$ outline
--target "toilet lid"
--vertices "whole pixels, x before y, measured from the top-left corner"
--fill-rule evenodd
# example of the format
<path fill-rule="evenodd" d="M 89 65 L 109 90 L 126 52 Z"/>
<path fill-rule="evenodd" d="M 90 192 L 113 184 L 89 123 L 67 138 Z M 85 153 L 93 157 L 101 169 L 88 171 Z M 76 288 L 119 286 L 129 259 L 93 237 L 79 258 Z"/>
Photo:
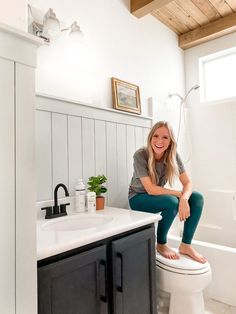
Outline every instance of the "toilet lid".
<path fill-rule="evenodd" d="M 170 271 L 178 273 L 198 274 L 203 273 L 209 270 L 210 268 L 209 263 L 207 262 L 203 264 L 196 261 L 185 255 L 181 254 L 179 259 L 172 260 L 164 257 L 158 253 L 156 255 L 156 264 L 162 268 L 163 268 Z M 177 249 L 172 249 L 175 250 L 177 253 Z"/>

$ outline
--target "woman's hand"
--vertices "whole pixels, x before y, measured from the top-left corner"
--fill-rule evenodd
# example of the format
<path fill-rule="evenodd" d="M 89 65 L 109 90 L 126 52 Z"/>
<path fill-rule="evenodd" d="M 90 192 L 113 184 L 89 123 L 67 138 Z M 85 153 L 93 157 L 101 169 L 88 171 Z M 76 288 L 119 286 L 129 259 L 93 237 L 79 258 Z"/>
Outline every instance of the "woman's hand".
<path fill-rule="evenodd" d="M 179 208 L 178 206 L 179 217 L 180 221 L 185 221 L 190 215 L 190 208 L 188 202 L 188 200 L 182 197 L 181 197 L 179 201 Z"/>
<path fill-rule="evenodd" d="M 173 190 L 174 195 L 180 199 L 182 196 L 182 192 L 180 191 L 175 190 L 177 191 L 175 191 Z"/>

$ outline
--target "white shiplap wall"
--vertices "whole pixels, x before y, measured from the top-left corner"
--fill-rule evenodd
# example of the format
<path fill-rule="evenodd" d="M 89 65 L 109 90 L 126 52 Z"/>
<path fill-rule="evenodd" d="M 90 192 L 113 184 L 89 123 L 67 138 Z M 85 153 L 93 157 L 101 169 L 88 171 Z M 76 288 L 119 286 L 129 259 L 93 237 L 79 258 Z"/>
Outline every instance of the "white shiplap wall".
<path fill-rule="evenodd" d="M 89 176 L 101 174 L 105 174 L 108 178 L 107 185 L 108 190 L 107 195 L 107 205 L 112 206 L 127 208 L 128 204 L 127 199 L 128 187 L 133 171 L 133 154 L 136 149 L 145 145 L 147 135 L 152 124 L 152 119 L 148 117 L 144 117 L 121 112 L 111 109 L 99 108 L 42 95 L 37 95 L 36 100 L 36 147 L 37 169 L 37 200 L 39 201 L 52 199 L 54 187 L 59 183 L 63 183 L 67 185 L 71 196 L 73 196 L 77 178 L 83 178 L 85 185 Z"/>

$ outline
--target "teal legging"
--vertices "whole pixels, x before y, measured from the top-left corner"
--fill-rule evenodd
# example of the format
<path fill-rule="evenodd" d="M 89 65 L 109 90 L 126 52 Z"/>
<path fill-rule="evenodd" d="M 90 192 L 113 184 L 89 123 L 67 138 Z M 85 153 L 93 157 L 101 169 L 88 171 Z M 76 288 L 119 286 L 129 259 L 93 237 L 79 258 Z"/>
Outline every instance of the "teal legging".
<path fill-rule="evenodd" d="M 167 234 L 178 212 L 179 199 L 175 196 L 169 195 L 151 195 L 144 193 L 136 195 L 129 200 L 130 207 L 134 210 L 142 211 L 146 212 L 155 213 L 161 212 L 162 218 L 158 223 L 157 232 L 157 242 L 164 245 L 167 241 Z M 187 244 L 191 244 L 192 239 L 200 218 L 202 211 L 204 200 L 203 202 L 203 197 L 200 193 L 196 192 L 192 192 L 191 196 L 189 199 L 190 212 L 190 216 L 184 223 L 184 229 L 183 233 L 182 242 Z"/>

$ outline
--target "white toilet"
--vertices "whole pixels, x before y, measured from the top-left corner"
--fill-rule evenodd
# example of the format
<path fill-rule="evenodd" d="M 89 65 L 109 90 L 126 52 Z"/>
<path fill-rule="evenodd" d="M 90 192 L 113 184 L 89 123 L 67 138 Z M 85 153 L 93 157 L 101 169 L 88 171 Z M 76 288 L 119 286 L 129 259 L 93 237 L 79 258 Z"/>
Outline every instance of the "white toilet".
<path fill-rule="evenodd" d="M 211 281 L 212 276 L 210 266 L 208 262 L 203 264 L 197 262 L 184 255 L 180 255 L 180 259 L 176 260 L 171 260 L 164 257 L 157 253 L 156 258 L 156 263 L 157 285 L 158 289 L 165 293 L 169 293 L 170 297 L 169 310 L 169 314 L 205 314 L 204 308 L 203 291 Z"/>

